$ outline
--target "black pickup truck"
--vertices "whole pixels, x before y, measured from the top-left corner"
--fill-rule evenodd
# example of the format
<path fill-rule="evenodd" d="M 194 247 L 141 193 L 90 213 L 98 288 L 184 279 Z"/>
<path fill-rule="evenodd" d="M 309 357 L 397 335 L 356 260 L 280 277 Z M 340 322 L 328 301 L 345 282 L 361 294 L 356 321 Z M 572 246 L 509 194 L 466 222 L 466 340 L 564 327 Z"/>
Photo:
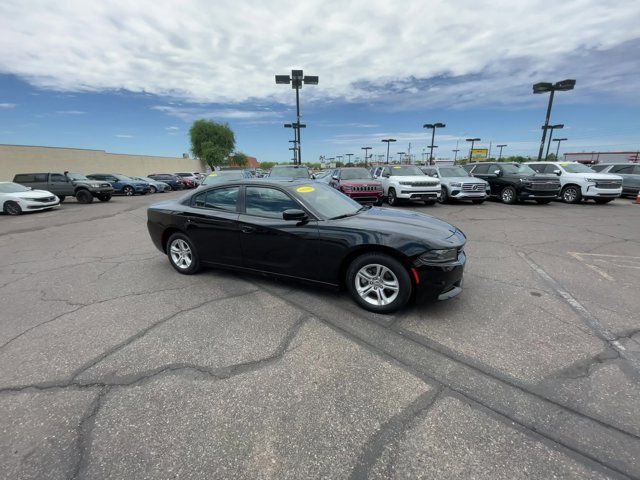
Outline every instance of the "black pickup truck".
<path fill-rule="evenodd" d="M 98 181 L 89 179 L 83 175 L 76 173 L 63 172 L 65 173 L 24 173 L 15 175 L 13 181 L 16 183 L 35 189 L 46 190 L 58 196 L 61 203 L 68 196 L 74 196 L 79 203 L 91 203 L 95 197 L 101 201 L 105 202 L 111 199 L 113 192 L 113 187 L 107 182 Z"/>

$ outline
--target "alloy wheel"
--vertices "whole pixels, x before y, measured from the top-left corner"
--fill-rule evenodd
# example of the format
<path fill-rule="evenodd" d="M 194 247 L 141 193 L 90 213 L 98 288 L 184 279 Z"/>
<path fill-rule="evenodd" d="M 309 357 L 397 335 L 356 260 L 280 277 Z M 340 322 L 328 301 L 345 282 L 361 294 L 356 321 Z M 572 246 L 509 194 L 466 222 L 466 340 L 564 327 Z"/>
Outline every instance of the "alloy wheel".
<path fill-rule="evenodd" d="M 357 273 L 354 280 L 357 293 L 363 300 L 372 305 L 379 306 L 387 305 L 393 302 L 398 296 L 400 289 L 400 284 L 398 279 L 391 269 L 381 264 L 369 264 L 362 267 Z"/>
<path fill-rule="evenodd" d="M 577 191 L 574 187 L 569 187 L 564 190 L 563 196 L 563 200 L 568 203 L 572 203 L 576 201 L 577 197 Z"/>
<path fill-rule="evenodd" d="M 134 195 L 134 191 L 132 187 L 128 186 L 125 186 L 123 190 L 123 191 L 126 196 L 130 196 Z"/>
<path fill-rule="evenodd" d="M 13 202 L 7 202 L 5 205 L 5 212 L 10 215 L 18 215 L 21 213 L 21 209 L 19 205 Z"/>
<path fill-rule="evenodd" d="M 514 191 L 510 188 L 505 188 L 502 193 L 502 201 L 505 203 L 509 203 L 513 202 L 514 198 Z"/>
<path fill-rule="evenodd" d="M 187 242 L 180 238 L 173 241 L 170 247 L 170 253 L 173 263 L 180 269 L 185 269 L 189 268 L 193 260 L 193 255 L 191 250 Z"/>

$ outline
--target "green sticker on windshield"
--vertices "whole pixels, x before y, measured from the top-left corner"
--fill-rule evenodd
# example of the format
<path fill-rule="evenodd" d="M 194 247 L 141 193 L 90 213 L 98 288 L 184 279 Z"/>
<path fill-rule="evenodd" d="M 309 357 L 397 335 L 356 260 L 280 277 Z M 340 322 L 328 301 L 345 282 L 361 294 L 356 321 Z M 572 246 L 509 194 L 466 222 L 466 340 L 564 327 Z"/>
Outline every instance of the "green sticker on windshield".
<path fill-rule="evenodd" d="M 314 188 L 310 186 L 304 186 L 296 188 L 298 189 L 295 190 L 300 193 L 309 193 L 315 191 L 315 188 Z"/>

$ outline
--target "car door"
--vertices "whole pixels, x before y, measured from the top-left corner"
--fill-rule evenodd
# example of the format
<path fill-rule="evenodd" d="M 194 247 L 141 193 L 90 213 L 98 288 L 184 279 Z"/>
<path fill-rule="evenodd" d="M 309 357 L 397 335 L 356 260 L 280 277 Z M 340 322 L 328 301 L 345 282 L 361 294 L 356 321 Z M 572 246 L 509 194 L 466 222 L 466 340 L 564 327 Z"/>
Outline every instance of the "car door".
<path fill-rule="evenodd" d="M 492 168 L 492 164 L 478 164 L 472 171 L 474 177 L 480 178 L 488 182 L 490 186 L 492 195 L 499 195 L 499 189 L 496 185 L 496 181 L 498 177 L 492 171 L 490 174 L 490 168 Z"/>
<path fill-rule="evenodd" d="M 57 173 L 52 173 L 49 177 L 49 188 L 44 188 L 44 190 L 49 190 L 57 195 L 70 196 L 74 195 L 74 188 L 71 182 L 65 175 Z"/>
<path fill-rule="evenodd" d="M 187 233 L 194 243 L 204 262 L 233 266 L 242 266 L 242 262 L 240 242 L 240 232 L 238 226 L 238 205 L 240 186 L 225 186 L 209 189 L 193 197 L 191 204 L 184 212 Z"/>
<path fill-rule="evenodd" d="M 299 278 L 313 278 L 316 273 L 316 241 L 318 237 L 317 221 L 311 215 L 308 221 L 283 220 L 282 213 L 288 209 L 306 210 L 296 200 L 283 190 L 274 187 L 249 185 L 244 187 L 244 203 L 239 218 L 243 264 L 246 268 Z"/>
<path fill-rule="evenodd" d="M 615 165 L 609 170 L 608 174 L 619 175 L 623 180 L 623 187 L 625 192 L 632 191 L 632 192 L 640 187 L 640 169 L 638 165 L 632 164 L 626 165 Z"/>
<path fill-rule="evenodd" d="M 387 196 L 388 194 L 388 190 L 390 181 L 389 180 L 391 172 L 391 168 L 387 166 L 387 167 L 382 168 L 379 173 L 379 177 L 377 179 L 382 183 L 383 191 L 384 195 Z"/>

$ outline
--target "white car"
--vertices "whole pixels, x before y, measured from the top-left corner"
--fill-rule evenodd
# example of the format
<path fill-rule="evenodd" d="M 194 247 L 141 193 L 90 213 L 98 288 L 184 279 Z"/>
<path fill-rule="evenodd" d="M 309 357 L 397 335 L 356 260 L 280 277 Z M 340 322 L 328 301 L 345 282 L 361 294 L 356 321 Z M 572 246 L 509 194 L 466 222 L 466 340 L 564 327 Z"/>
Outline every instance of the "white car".
<path fill-rule="evenodd" d="M 412 165 L 389 165 L 376 170 L 376 179 L 382 183 L 384 194 L 388 204 L 392 206 L 397 205 L 399 201 L 406 200 L 422 200 L 428 205 L 432 205 L 440 199 L 441 191 L 441 184 L 439 180 L 425 174 L 419 167 Z"/>
<path fill-rule="evenodd" d="M 10 182 L 0 182 L 0 207 L 5 214 L 12 215 L 19 215 L 26 211 L 35 211 L 49 209 L 59 207 L 60 201 L 58 197 L 52 193 L 44 190 L 34 190 L 16 183 Z"/>
<path fill-rule="evenodd" d="M 538 173 L 559 175 L 561 185 L 560 198 L 567 203 L 579 203 L 583 200 L 591 199 L 600 204 L 607 203 L 622 195 L 622 177 L 617 175 L 597 173 L 586 165 L 576 162 L 548 162 L 527 162 L 526 164 Z"/>

